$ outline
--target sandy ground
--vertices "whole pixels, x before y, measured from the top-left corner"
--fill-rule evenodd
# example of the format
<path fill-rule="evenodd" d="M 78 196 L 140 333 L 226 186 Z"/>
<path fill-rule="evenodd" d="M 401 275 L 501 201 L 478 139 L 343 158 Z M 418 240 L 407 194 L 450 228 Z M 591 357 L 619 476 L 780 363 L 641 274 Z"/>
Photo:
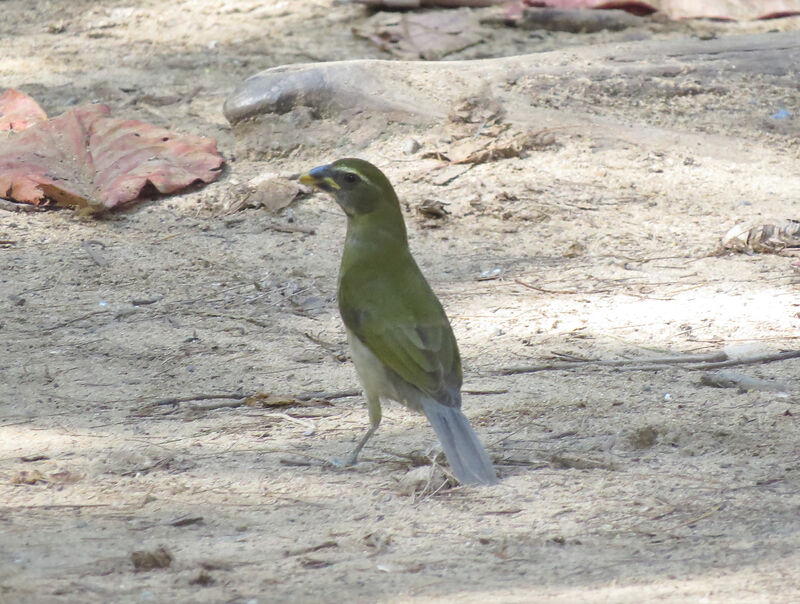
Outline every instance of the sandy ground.
<path fill-rule="evenodd" d="M 339 470 L 324 462 L 349 450 L 368 423 L 357 389 L 335 303 L 335 277 L 345 221 L 330 198 L 308 195 L 277 216 L 257 208 L 226 215 L 219 211 L 237 185 L 261 173 L 292 174 L 335 158 L 336 150 L 305 147 L 276 157 L 236 157 L 236 144 L 220 106 L 244 76 L 285 63 L 387 57 L 349 29 L 367 18 L 361 8 L 322 1 L 263 2 L 206 0 L 168 3 L 9 0 L 2 3 L 0 85 L 19 88 L 37 98 L 52 116 L 87 100 L 109 103 L 116 113 L 216 139 L 229 164 L 220 182 L 176 196 L 144 202 L 100 220 L 79 219 L 70 212 L 0 213 L 0 602 L 459 602 L 786 602 L 800 599 L 800 441 L 796 360 L 730 368 L 775 386 L 745 392 L 701 384 L 701 371 L 675 366 L 578 366 L 500 377 L 498 369 L 579 358 L 645 360 L 671 354 L 775 352 L 800 348 L 800 297 L 796 256 L 714 254 L 723 233 L 738 221 L 796 217 L 800 193 L 798 95 L 781 96 L 756 81 L 733 100 L 702 94 L 665 100 L 591 97 L 580 85 L 553 93 L 552 108 L 591 110 L 621 124 L 634 120 L 697 135 L 726 135 L 741 153 L 698 153 L 678 142 L 655 149 L 563 131 L 555 143 L 524 157 L 484 163 L 442 186 L 433 160 L 406 153 L 409 134 L 380 137 L 361 151 L 389 174 L 406 206 L 412 248 L 450 315 L 465 359 L 465 410 L 488 447 L 503 481 L 496 489 L 451 487 L 430 462 L 436 440 L 425 420 L 393 405 L 358 467 Z M 485 42 L 449 58 L 491 57 L 621 40 L 798 29 L 799 19 L 762 24 L 694 24 L 607 34 L 551 34 L 490 27 Z M 442 221 L 423 217 L 414 209 L 422 198 L 444 202 L 451 215 Z M 249 406 L 200 395 L 273 394 Z M 424 152 L 448 144 L 437 131 L 416 133 Z M 753 108 L 746 125 L 728 117 L 727 102 Z M 769 118 L 782 107 L 795 116 L 785 125 Z"/>

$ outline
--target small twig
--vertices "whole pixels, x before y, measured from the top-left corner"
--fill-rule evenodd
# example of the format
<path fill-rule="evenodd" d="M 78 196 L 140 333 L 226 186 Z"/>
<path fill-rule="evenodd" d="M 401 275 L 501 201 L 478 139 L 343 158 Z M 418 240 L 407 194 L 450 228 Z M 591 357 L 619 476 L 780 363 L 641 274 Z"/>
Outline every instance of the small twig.
<path fill-rule="evenodd" d="M 261 395 L 255 394 L 248 395 L 241 391 L 233 393 L 199 394 L 194 395 L 171 397 L 154 401 L 143 408 L 150 409 L 162 406 L 176 406 L 182 403 L 209 400 L 221 400 L 226 401 L 205 405 L 194 405 L 189 408 L 190 411 L 202 412 L 225 408 L 234 408 L 246 405 L 250 399 L 255 399 Z M 328 401 L 336 399 L 358 396 L 362 393 L 358 390 L 328 392 L 320 391 L 308 392 L 286 398 L 286 403 L 277 406 L 308 406 L 304 404 L 317 399 L 323 401 Z M 297 405 L 292 405 L 292 401 L 296 401 Z"/>
<path fill-rule="evenodd" d="M 68 326 L 74 323 L 82 321 L 96 315 L 103 314 L 110 312 L 109 310 L 99 310 L 88 313 L 76 318 L 65 321 L 47 328 L 44 328 L 43 331 L 53 331 L 60 328 Z"/>
<path fill-rule="evenodd" d="M 764 391 L 788 392 L 791 388 L 790 383 L 783 381 L 770 381 L 749 376 L 731 371 L 713 371 L 703 373 L 700 377 L 701 384 L 718 388 L 737 388 L 741 391 L 749 391 L 753 390 Z"/>
<path fill-rule="evenodd" d="M 234 393 L 202 394 L 177 397 L 172 397 L 159 400 L 150 404 L 153 406 L 157 406 L 176 405 L 185 402 L 219 399 L 246 399 L 248 396 L 241 392 Z"/>
<path fill-rule="evenodd" d="M 295 423 L 303 427 L 312 432 L 316 429 L 314 425 L 310 422 L 296 418 L 286 413 L 267 413 L 262 415 L 265 417 L 274 417 L 285 420 L 290 422 Z"/>
<path fill-rule="evenodd" d="M 496 375 L 512 375 L 522 373 L 529 373 L 550 370 L 559 370 L 585 366 L 600 366 L 619 367 L 645 365 L 643 366 L 670 364 L 678 364 L 690 362 L 706 362 L 719 361 L 727 359 L 726 353 L 716 353 L 708 355 L 691 355 L 684 357 L 665 357 L 650 359 L 634 359 L 614 360 L 592 359 L 573 361 L 554 362 L 541 365 L 515 367 L 503 369 L 492 373 Z"/>
<path fill-rule="evenodd" d="M 673 531 L 676 529 L 680 528 L 694 524 L 699 521 L 711 516 L 726 506 L 724 502 L 715 506 L 710 510 L 705 513 L 690 520 L 676 525 L 666 530 Z"/>
<path fill-rule="evenodd" d="M 348 390 L 329 392 L 319 391 L 315 391 L 303 393 L 296 396 L 296 399 L 300 401 L 308 401 L 313 399 L 332 400 L 343 398 L 356 397 L 362 394 L 361 390 L 354 390 Z"/>
<path fill-rule="evenodd" d="M 246 405 L 247 398 L 243 398 L 241 399 L 215 403 L 204 405 L 194 405 L 188 408 L 190 412 L 203 412 L 226 408 L 235 408 Z"/>
<path fill-rule="evenodd" d="M 46 206 L 41 206 L 25 203 L 18 203 L 5 199 L 0 199 L 0 209 L 12 212 L 39 212 L 46 211 L 50 208 Z"/>
<path fill-rule="evenodd" d="M 800 358 L 800 350 L 788 351 L 780 353 L 768 353 L 745 358 L 732 359 L 716 362 L 710 362 L 703 365 L 696 365 L 687 367 L 687 369 L 704 369 L 726 367 L 738 365 L 767 363 L 792 359 L 795 358 Z"/>
<path fill-rule="evenodd" d="M 271 327 L 272 324 L 251 317 L 206 311 L 193 313 L 200 316 L 221 318 L 245 321 L 260 327 Z"/>
<path fill-rule="evenodd" d="M 284 557 L 290 557 L 307 554 L 327 548 L 338 547 L 338 543 L 336 541 L 330 540 L 317 545 L 312 546 L 298 549 L 294 550 L 284 550 Z"/>
<path fill-rule="evenodd" d="M 497 389 L 479 390 L 472 389 L 468 390 L 461 390 L 462 394 L 477 395 L 485 395 L 504 394 L 509 392 L 509 389 Z"/>
<path fill-rule="evenodd" d="M 720 352 L 703 355 L 688 355 L 680 357 L 673 356 L 647 359 L 604 360 L 600 359 L 563 362 L 555 362 L 541 365 L 514 367 L 498 370 L 491 375 L 511 375 L 549 370 L 562 370 L 588 366 L 602 366 L 615 367 L 625 370 L 653 370 L 660 369 L 667 365 L 683 366 L 688 370 L 702 370 L 740 365 L 776 362 L 800 357 L 800 349 L 778 353 L 770 353 L 741 358 L 730 359 L 726 353 Z"/>
<path fill-rule="evenodd" d="M 508 439 L 512 436 L 527 428 L 527 425 L 523 425 L 515 430 L 488 445 L 487 449 L 492 449 L 498 445 L 502 443 Z"/>
<path fill-rule="evenodd" d="M 301 467 L 309 467 L 317 465 L 309 461 L 294 460 L 282 458 L 278 461 L 283 465 Z"/>
<path fill-rule="evenodd" d="M 302 233 L 312 235 L 316 233 L 315 229 L 311 228 L 294 225 L 285 225 L 278 223 L 273 222 L 268 225 L 270 229 L 278 232 L 287 233 Z"/>
<path fill-rule="evenodd" d="M 513 279 L 514 282 L 526 288 L 544 293 L 553 294 L 560 294 L 569 295 L 584 294 L 607 293 L 614 290 L 609 288 L 589 290 L 553 290 L 529 284 L 519 279 Z"/>
<path fill-rule="evenodd" d="M 512 458 L 506 458 L 493 462 L 497 466 L 519 466 L 530 467 L 536 470 L 541 469 L 550 468 L 552 464 L 538 460 L 528 460 Z"/>
<path fill-rule="evenodd" d="M 3 511 L 16 510 L 43 509 L 88 508 L 111 507 L 116 504 L 98 503 L 96 504 L 52 504 L 32 505 L 28 504 L 15 506 L 4 506 L 1 508 Z"/>
<path fill-rule="evenodd" d="M 309 340 L 315 344 L 326 350 L 330 352 L 337 352 L 341 350 L 341 346 L 324 340 L 307 332 L 304 332 L 303 335 Z"/>

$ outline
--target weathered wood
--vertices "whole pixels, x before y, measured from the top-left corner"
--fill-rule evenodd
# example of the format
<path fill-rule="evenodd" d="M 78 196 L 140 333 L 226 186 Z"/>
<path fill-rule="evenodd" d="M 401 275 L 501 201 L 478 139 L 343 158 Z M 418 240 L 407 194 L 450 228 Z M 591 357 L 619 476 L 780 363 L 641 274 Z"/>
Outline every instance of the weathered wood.
<path fill-rule="evenodd" d="M 428 62 L 363 60 L 284 66 L 258 73 L 239 86 L 225 103 L 224 111 L 246 150 L 283 152 L 299 145 L 336 144 L 340 147 L 363 147 L 392 124 L 428 125 L 442 121 L 457 103 L 471 97 L 491 98 L 503 107 L 508 122 L 549 127 L 571 125 L 609 129 L 600 116 L 603 107 L 581 107 L 579 102 L 557 97 L 560 90 L 579 88 L 622 99 L 662 98 L 713 93 L 724 100 L 726 94 L 755 80 L 786 91 L 781 94 L 789 99 L 797 96 L 800 77 L 800 32 L 731 36 L 709 40 L 686 38 L 576 47 L 556 51 L 487 60 Z M 724 109 L 735 119 L 747 120 L 752 108 L 738 94 Z M 646 134 L 659 139 L 658 132 Z M 639 119 L 639 125 L 652 126 Z"/>

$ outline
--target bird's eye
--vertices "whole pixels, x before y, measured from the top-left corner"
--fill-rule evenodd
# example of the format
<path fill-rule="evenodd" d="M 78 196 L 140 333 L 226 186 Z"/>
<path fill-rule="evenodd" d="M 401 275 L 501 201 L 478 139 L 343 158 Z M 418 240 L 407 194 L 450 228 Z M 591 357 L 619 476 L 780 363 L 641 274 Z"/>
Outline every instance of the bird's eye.
<path fill-rule="evenodd" d="M 350 172 L 348 172 L 344 174 L 343 179 L 346 183 L 350 184 L 354 184 L 358 182 L 360 180 L 358 176 L 354 173 Z"/>

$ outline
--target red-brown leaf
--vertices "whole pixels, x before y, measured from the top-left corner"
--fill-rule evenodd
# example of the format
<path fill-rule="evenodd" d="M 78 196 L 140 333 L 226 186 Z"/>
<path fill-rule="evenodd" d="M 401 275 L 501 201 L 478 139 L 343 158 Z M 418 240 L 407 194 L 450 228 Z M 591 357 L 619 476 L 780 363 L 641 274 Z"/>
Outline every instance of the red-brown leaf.
<path fill-rule="evenodd" d="M 543 6 L 566 9 L 587 8 L 608 8 L 622 9 L 637 15 L 647 15 L 657 10 L 673 19 L 685 19 L 708 18 L 737 20 L 765 19 L 800 14 L 800 0 L 704 0 L 700 2 L 696 0 L 649 0 L 645 1 L 629 0 L 520 0 L 511 6 L 518 17 L 521 6 Z"/>
<path fill-rule="evenodd" d="M 61 205 L 78 205 L 96 211 L 112 208 L 137 198 L 149 182 L 161 193 L 171 193 L 197 181 L 211 182 L 217 178 L 222 161 L 213 139 L 188 135 L 177 135 L 167 130 L 137 121 L 112 118 L 108 107 L 103 105 L 87 105 L 69 111 L 54 119 L 34 126 L 0 144 L 0 196 L 38 205 L 51 202 Z"/>
<path fill-rule="evenodd" d="M 0 131 L 7 130 L 11 130 L 18 131 L 23 130 L 36 123 L 47 120 L 47 115 L 33 99 L 27 95 L 11 88 L 0 94 Z"/>

